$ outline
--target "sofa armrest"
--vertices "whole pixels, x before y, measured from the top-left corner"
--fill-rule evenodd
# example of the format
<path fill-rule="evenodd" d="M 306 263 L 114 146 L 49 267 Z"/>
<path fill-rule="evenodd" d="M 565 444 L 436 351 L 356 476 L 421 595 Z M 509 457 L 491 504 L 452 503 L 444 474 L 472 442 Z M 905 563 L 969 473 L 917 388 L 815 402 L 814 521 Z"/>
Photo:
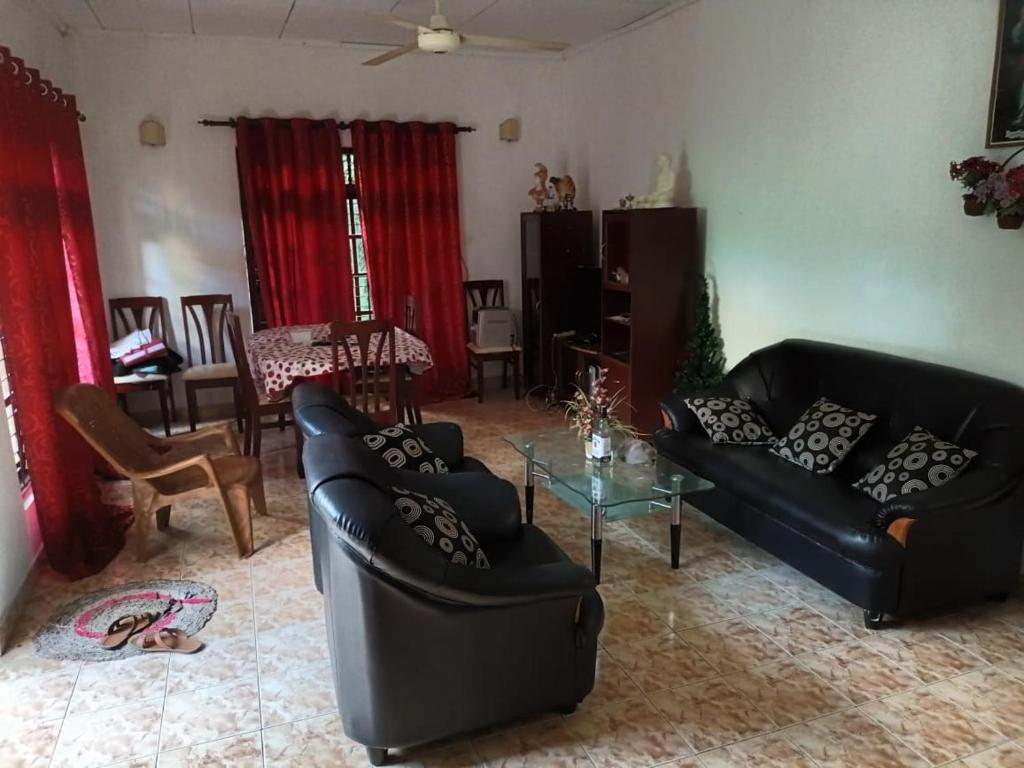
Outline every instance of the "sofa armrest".
<path fill-rule="evenodd" d="M 434 585 L 419 585 L 420 589 L 439 599 L 454 603 L 482 607 L 512 605 L 567 598 L 578 600 L 587 592 L 595 589 L 596 584 L 594 576 L 590 569 L 568 560 L 514 569 L 477 569 L 465 566 L 449 565 L 443 583 Z"/>
<path fill-rule="evenodd" d="M 1014 490 L 1020 482 L 1019 478 L 995 468 L 983 467 L 966 473 L 942 486 L 902 496 L 885 503 L 879 510 L 875 519 L 876 526 L 885 530 L 899 518 L 909 518 L 918 521 L 938 520 L 953 515 L 962 516 L 964 512 L 990 506 Z"/>
<path fill-rule="evenodd" d="M 439 457 L 453 470 L 458 469 L 464 460 L 464 446 L 462 429 L 456 424 L 449 422 L 436 422 L 435 423 L 408 425 L 408 427 Z"/>

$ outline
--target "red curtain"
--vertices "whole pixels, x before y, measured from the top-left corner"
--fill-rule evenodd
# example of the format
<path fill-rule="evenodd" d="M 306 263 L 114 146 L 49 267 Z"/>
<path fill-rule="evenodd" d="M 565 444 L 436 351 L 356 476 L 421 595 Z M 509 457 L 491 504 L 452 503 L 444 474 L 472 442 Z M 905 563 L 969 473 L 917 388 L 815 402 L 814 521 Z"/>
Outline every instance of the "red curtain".
<path fill-rule="evenodd" d="M 352 131 L 364 239 L 375 316 L 401 322 L 407 295 L 417 297 L 419 311 L 418 332 L 430 348 L 435 366 L 423 375 L 420 390 L 428 400 L 462 397 L 466 393 L 468 370 L 464 331 L 465 317 L 455 137 L 455 126 L 450 123 L 437 124 L 354 121 Z"/>
<path fill-rule="evenodd" d="M 82 253 L 91 247 L 80 242 L 88 234 L 80 225 L 65 238 L 62 204 L 80 221 L 88 205 L 83 176 L 79 189 L 59 189 L 58 180 L 71 184 L 70 160 L 56 158 L 71 132 L 78 132 L 76 111 L 34 71 L 0 47 L 0 311 L 0 328 L 32 483 L 36 509 L 46 554 L 53 568 L 75 578 L 98 572 L 123 546 L 126 519 L 121 511 L 102 505 L 93 475 L 93 455 L 83 439 L 52 410 L 51 402 L 56 391 L 81 379 L 69 289 L 68 263 L 84 264 Z M 87 278 L 79 298 L 82 314 L 95 319 L 98 285 Z M 65 242 L 78 244 L 66 256 Z"/>
<path fill-rule="evenodd" d="M 244 215 L 259 274 L 264 316 L 271 326 L 302 324 L 355 319 L 345 191 L 338 124 L 332 120 L 239 118 L 236 133 Z"/>

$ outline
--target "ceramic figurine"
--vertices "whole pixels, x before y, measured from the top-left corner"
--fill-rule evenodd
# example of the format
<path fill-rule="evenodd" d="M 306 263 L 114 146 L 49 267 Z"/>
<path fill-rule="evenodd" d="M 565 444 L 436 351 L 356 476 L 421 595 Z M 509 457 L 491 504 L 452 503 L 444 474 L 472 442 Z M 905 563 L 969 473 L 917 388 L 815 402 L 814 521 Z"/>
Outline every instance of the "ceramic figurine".
<path fill-rule="evenodd" d="M 672 165 L 671 157 L 667 154 L 661 154 L 658 159 L 658 171 L 653 191 L 647 195 L 638 196 L 635 200 L 635 208 L 663 208 L 670 207 L 674 204 L 676 181 L 676 175 Z"/>
<path fill-rule="evenodd" d="M 575 210 L 575 205 L 576 187 L 573 178 L 567 174 L 561 177 L 551 177 L 550 182 L 554 187 L 558 203 L 558 207 L 562 210 Z"/>
<path fill-rule="evenodd" d="M 548 190 L 547 186 L 548 178 L 548 170 L 544 164 L 540 163 L 536 163 L 533 177 L 535 181 L 528 194 L 534 203 L 534 212 L 543 212 L 548 198 Z"/>

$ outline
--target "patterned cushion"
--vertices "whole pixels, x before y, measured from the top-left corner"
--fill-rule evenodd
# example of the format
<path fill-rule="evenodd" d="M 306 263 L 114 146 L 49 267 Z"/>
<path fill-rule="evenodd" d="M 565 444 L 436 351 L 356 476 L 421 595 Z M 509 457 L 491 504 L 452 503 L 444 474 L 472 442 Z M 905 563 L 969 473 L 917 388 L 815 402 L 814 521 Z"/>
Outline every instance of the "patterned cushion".
<path fill-rule="evenodd" d="M 447 559 L 454 564 L 467 565 L 483 569 L 490 569 L 490 564 L 478 541 L 469 528 L 457 515 L 449 503 L 443 499 L 393 486 L 394 502 L 404 522 L 430 546 L 438 548 Z"/>
<path fill-rule="evenodd" d="M 846 408 L 825 398 L 820 398 L 800 417 L 786 435 L 772 448 L 771 452 L 816 474 L 830 474 L 852 449 L 855 444 L 871 427 L 878 416 Z"/>
<path fill-rule="evenodd" d="M 880 502 L 885 502 L 902 495 L 941 486 L 956 477 L 978 453 L 941 440 L 921 426 L 915 426 L 914 430 L 887 452 L 886 461 L 879 464 L 854 483 L 853 487 L 864 492 Z"/>
<path fill-rule="evenodd" d="M 373 434 L 364 435 L 363 441 L 372 450 L 379 454 L 393 467 L 428 473 L 448 473 L 449 469 L 444 460 L 434 454 L 413 431 L 403 424 L 399 424 L 392 427 L 386 427 Z"/>
<path fill-rule="evenodd" d="M 723 397 L 711 398 L 687 398 L 683 401 L 696 416 L 713 443 L 748 445 L 771 444 L 776 442 L 776 438 L 770 428 L 747 400 Z"/>

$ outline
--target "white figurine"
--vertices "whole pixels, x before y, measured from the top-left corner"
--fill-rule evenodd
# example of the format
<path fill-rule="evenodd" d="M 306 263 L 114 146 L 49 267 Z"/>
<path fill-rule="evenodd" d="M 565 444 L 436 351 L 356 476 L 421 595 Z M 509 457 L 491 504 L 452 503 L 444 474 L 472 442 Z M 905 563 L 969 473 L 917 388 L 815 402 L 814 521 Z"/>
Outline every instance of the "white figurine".
<path fill-rule="evenodd" d="M 654 190 L 649 194 L 636 197 L 634 204 L 635 208 L 664 208 L 673 206 L 675 197 L 676 177 L 671 158 L 668 154 L 661 154 L 658 159 L 658 173 L 656 178 Z"/>

